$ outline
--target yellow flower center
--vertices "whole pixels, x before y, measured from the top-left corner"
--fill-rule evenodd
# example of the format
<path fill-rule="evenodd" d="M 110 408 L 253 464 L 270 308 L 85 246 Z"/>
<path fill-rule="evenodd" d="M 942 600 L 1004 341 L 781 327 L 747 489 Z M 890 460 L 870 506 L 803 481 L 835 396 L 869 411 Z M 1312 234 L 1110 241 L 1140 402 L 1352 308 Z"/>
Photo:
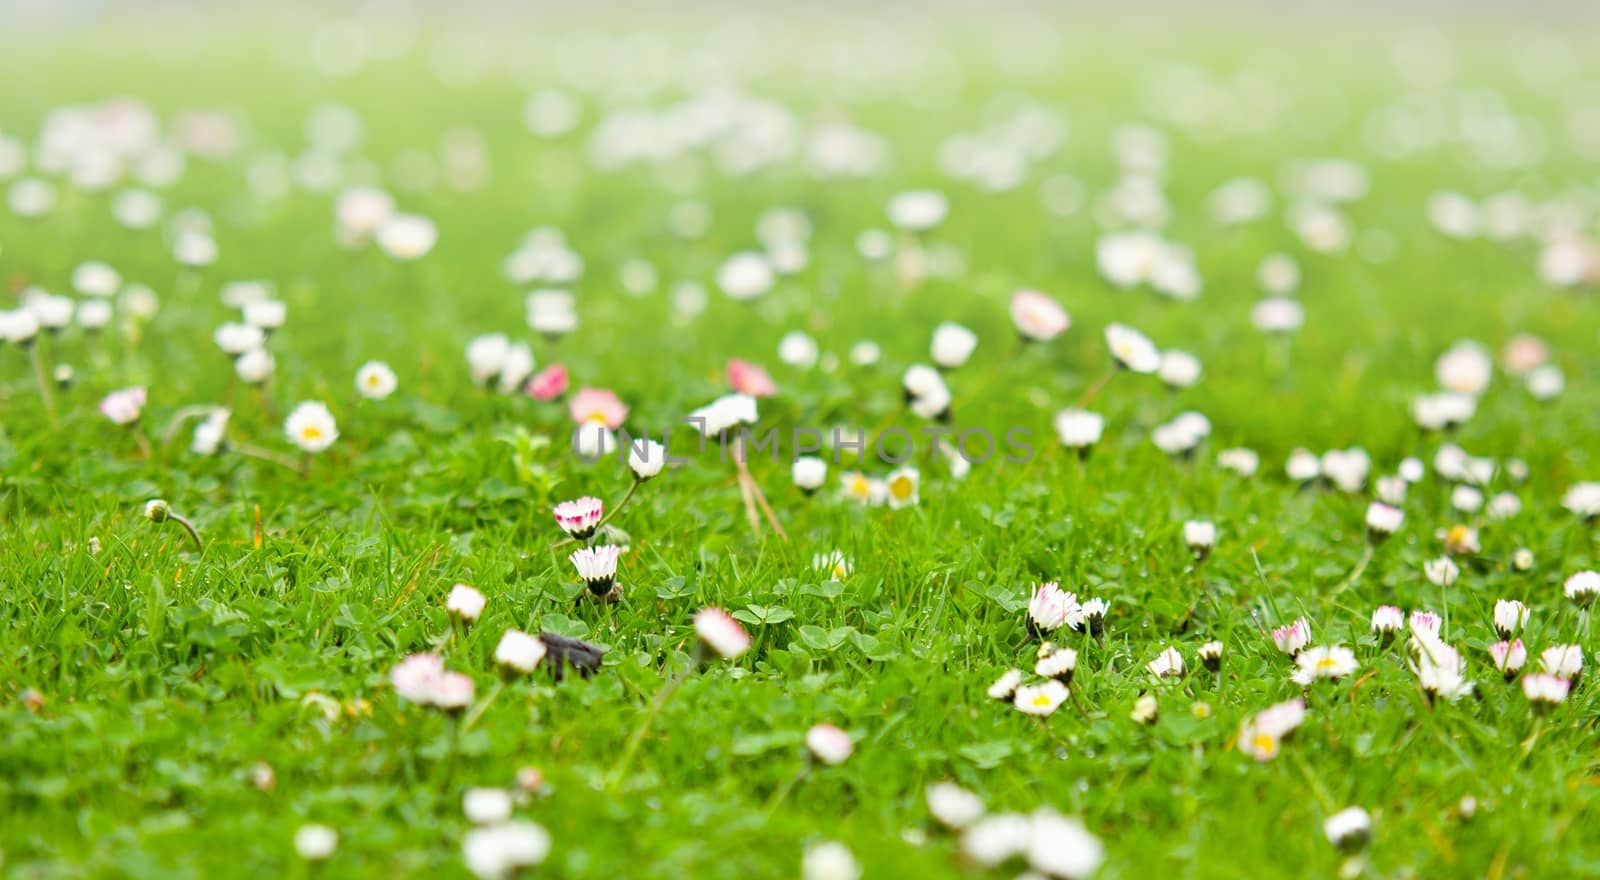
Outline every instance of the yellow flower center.
<path fill-rule="evenodd" d="M 913 489 L 913 484 L 910 478 L 905 476 L 899 476 L 890 482 L 890 489 L 891 493 L 896 499 L 903 500 L 907 499 L 911 496 Z"/>
<path fill-rule="evenodd" d="M 1259 756 L 1266 757 L 1272 757 L 1277 753 L 1279 745 L 1278 739 L 1265 734 L 1257 734 L 1252 741 L 1255 753 Z"/>
<path fill-rule="evenodd" d="M 1051 698 L 1045 694 L 1041 694 L 1033 698 L 1032 705 L 1039 707 L 1047 706 L 1051 704 Z"/>
<path fill-rule="evenodd" d="M 850 494 L 860 497 L 867 497 L 870 493 L 870 485 L 867 479 L 862 475 L 857 475 L 853 476 L 849 485 L 849 490 Z"/>
<path fill-rule="evenodd" d="M 322 436 L 322 432 L 320 428 L 313 426 L 307 426 L 302 431 L 302 438 L 308 441 L 317 440 Z"/>
<path fill-rule="evenodd" d="M 1323 657 L 1316 662 L 1316 668 L 1322 670 L 1333 669 L 1338 665 L 1338 661 L 1331 657 Z"/>

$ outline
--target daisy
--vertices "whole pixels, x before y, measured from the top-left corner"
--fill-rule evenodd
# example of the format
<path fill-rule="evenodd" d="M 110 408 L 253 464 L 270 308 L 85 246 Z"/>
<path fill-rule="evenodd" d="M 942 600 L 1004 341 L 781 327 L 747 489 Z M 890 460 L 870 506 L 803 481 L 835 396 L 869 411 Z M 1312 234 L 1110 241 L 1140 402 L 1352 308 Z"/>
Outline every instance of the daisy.
<path fill-rule="evenodd" d="M 1473 693 L 1474 683 L 1465 678 L 1466 665 L 1465 660 L 1457 650 L 1441 642 L 1418 639 L 1420 651 L 1416 667 L 1420 685 L 1430 699 L 1441 697 L 1449 701 L 1454 702 Z"/>
<path fill-rule="evenodd" d="M 1217 672 L 1221 666 L 1224 649 L 1223 643 L 1219 641 L 1208 641 L 1200 646 L 1197 650 L 1197 657 L 1208 671 Z"/>
<path fill-rule="evenodd" d="M 1590 519 L 1600 516 L 1600 482 L 1580 482 L 1570 487 L 1563 496 L 1562 505 L 1565 509 L 1586 519 Z"/>
<path fill-rule="evenodd" d="M 1149 374 L 1157 371 L 1161 364 L 1161 354 L 1152 342 L 1138 331 L 1124 324 L 1112 323 L 1105 328 L 1104 334 L 1106 343 L 1117 363 L 1122 367 L 1136 373 Z"/>
<path fill-rule="evenodd" d="M 1082 451 L 1087 451 L 1101 439 L 1105 421 L 1101 415 L 1081 409 L 1069 408 L 1058 412 L 1055 416 L 1053 422 L 1056 433 L 1063 446 Z"/>
<path fill-rule="evenodd" d="M 1157 373 L 1160 380 L 1170 388 L 1179 389 L 1191 387 L 1199 380 L 1202 372 L 1201 362 L 1194 355 L 1178 350 L 1169 350 L 1162 353 Z"/>
<path fill-rule="evenodd" d="M 722 609 L 714 607 L 704 607 L 695 614 L 693 621 L 697 637 L 702 644 L 724 659 L 735 659 L 749 650 L 753 641 L 739 622 Z"/>
<path fill-rule="evenodd" d="M 436 654 L 414 654 L 403 660 L 392 669 L 390 675 L 391 684 L 400 698 L 421 705 L 428 705 L 432 703 L 435 685 L 444 673 L 443 660 Z"/>
<path fill-rule="evenodd" d="M 1590 570 L 1585 570 L 1574 574 L 1566 579 L 1563 586 L 1566 597 L 1580 608 L 1588 608 L 1600 594 L 1600 573 Z"/>
<path fill-rule="evenodd" d="M 988 687 L 986 693 L 992 699 L 1004 701 L 1011 700 L 1021 683 L 1023 675 L 1021 671 L 1016 669 L 1011 669 L 1002 674 L 997 680 Z"/>
<path fill-rule="evenodd" d="M 470 586 L 463 584 L 456 584 L 449 593 L 446 600 L 446 608 L 449 613 L 469 623 L 476 621 L 481 614 L 486 604 L 486 597 L 479 591 Z"/>
<path fill-rule="evenodd" d="M 380 247 L 392 258 L 403 261 L 420 259 L 432 250 L 437 241 L 438 231 L 433 221 L 421 215 L 398 213 L 386 218 L 376 229 L 375 239 Z"/>
<path fill-rule="evenodd" d="M 1370 458 L 1363 448 L 1357 447 L 1344 450 L 1331 450 L 1324 453 L 1321 459 L 1321 474 L 1342 491 L 1349 493 L 1359 492 L 1365 486 L 1371 466 Z"/>
<path fill-rule="evenodd" d="M 603 516 L 603 501 L 589 495 L 577 499 L 561 502 L 552 510 L 559 527 L 571 537 L 581 540 L 585 539 L 593 534 Z"/>
<path fill-rule="evenodd" d="M 1280 752 L 1282 739 L 1303 723 L 1305 716 L 1304 700 L 1294 699 L 1273 706 L 1248 719 L 1242 724 L 1236 740 L 1240 751 L 1260 762 L 1271 761 Z"/>
<path fill-rule="evenodd" d="M 906 466 L 890 472 L 886 477 L 889 493 L 888 504 L 891 509 L 898 509 L 917 504 L 920 476 L 917 468 Z"/>
<path fill-rule="evenodd" d="M 1174 648 L 1168 646 L 1146 665 L 1150 673 L 1158 678 L 1181 677 L 1184 671 L 1184 661 L 1181 653 Z"/>
<path fill-rule="evenodd" d="M 933 228 L 943 221 L 948 212 L 948 200 L 944 194 L 935 190 L 911 190 L 895 194 L 888 203 L 886 211 L 891 223 L 898 228 L 913 232 L 924 232 Z"/>
<path fill-rule="evenodd" d="M 522 870 L 542 863 L 547 856 L 551 845 L 550 836 L 542 827 L 532 822 L 520 820 L 469 830 L 462 836 L 463 859 L 470 873 L 481 880 L 500 880 Z"/>
<path fill-rule="evenodd" d="M 1399 509 L 1383 503 L 1375 501 L 1369 505 L 1366 515 L 1366 522 L 1369 537 L 1375 542 L 1381 542 L 1391 535 L 1399 528 L 1403 521 L 1403 514 Z"/>
<path fill-rule="evenodd" d="M 826 574 L 836 581 L 845 581 L 851 573 L 853 568 L 850 562 L 841 551 L 835 550 L 828 553 L 815 554 L 812 561 L 812 570 Z"/>
<path fill-rule="evenodd" d="M 1030 816 L 1030 839 L 1025 854 L 1030 867 L 1041 875 L 1066 880 L 1084 880 L 1096 873 L 1104 862 L 1105 852 L 1103 844 L 1076 819 L 1064 817 L 1047 808 L 1041 808 Z"/>
<path fill-rule="evenodd" d="M 1351 674 L 1360 667 L 1352 650 L 1339 646 L 1326 647 L 1319 646 L 1305 649 L 1296 656 L 1297 671 L 1292 675 L 1292 681 L 1305 686 L 1318 679 L 1337 679 Z"/>
<path fill-rule="evenodd" d="M 536 400 L 548 402 L 559 398 L 566 393 L 569 383 L 569 373 L 564 365 L 557 363 L 548 366 L 534 375 L 525 386 L 525 392 Z"/>
<path fill-rule="evenodd" d="M 267 334 L 281 328 L 285 322 L 287 308 L 283 301 L 264 299 L 246 303 L 243 309 L 243 317 L 246 323 L 260 329 Z"/>
<path fill-rule="evenodd" d="M 536 364 L 531 348 L 526 342 L 518 342 L 509 346 L 506 350 L 497 375 L 496 387 L 499 392 L 509 394 L 518 390 L 534 371 Z"/>
<path fill-rule="evenodd" d="M 1381 477 L 1374 483 L 1374 491 L 1379 501 L 1394 507 L 1398 507 L 1404 503 L 1409 486 L 1408 482 L 1399 475 Z"/>
<path fill-rule="evenodd" d="M 795 459 L 791 467 L 792 478 L 797 488 L 809 495 L 821 487 L 826 480 L 828 467 L 824 459 L 812 456 L 802 456 Z"/>
<path fill-rule="evenodd" d="M 982 818 L 985 808 L 981 799 L 975 794 L 952 782 L 939 782 L 929 787 L 926 793 L 926 802 L 930 813 L 936 821 L 949 828 L 959 830 L 970 826 Z"/>
<path fill-rule="evenodd" d="M 466 347 L 465 354 L 474 383 L 486 387 L 494 382 L 506 360 L 510 345 L 509 339 L 503 334 L 485 334 L 473 338 Z"/>
<path fill-rule="evenodd" d="M 738 359 L 730 359 L 727 366 L 727 382 L 737 392 L 758 398 L 772 396 L 777 393 L 777 387 L 767 372 L 757 365 Z"/>
<path fill-rule="evenodd" d="M 73 289 L 84 296 L 104 298 L 114 296 L 122 286 L 123 280 L 119 272 L 108 264 L 97 261 L 86 261 L 76 266 L 71 275 L 70 282 Z"/>
<path fill-rule="evenodd" d="M 1533 553 L 1528 548 L 1518 548 L 1513 554 L 1512 561 L 1512 565 L 1515 570 L 1521 572 L 1525 572 L 1531 570 L 1536 562 Z"/>
<path fill-rule="evenodd" d="M 379 361 L 369 361 L 360 367 L 356 374 L 356 388 L 363 397 L 374 400 L 383 400 L 392 394 L 397 386 L 397 379 L 393 371 L 386 363 Z"/>
<path fill-rule="evenodd" d="M 820 356 L 820 349 L 815 339 L 803 331 L 796 330 L 787 334 L 780 340 L 777 352 L 780 361 L 789 366 L 801 370 L 808 370 L 815 366 Z"/>
<path fill-rule="evenodd" d="M 859 880 L 862 870 L 852 853 L 844 844 L 834 841 L 824 841 L 808 846 L 803 854 L 801 870 L 801 880 Z"/>
<path fill-rule="evenodd" d="M 1069 619 L 1068 623 L 1075 630 L 1087 630 L 1090 634 L 1097 637 L 1101 635 L 1104 629 L 1104 624 L 1108 609 L 1108 604 L 1106 600 L 1098 598 L 1094 598 L 1084 601 L 1081 607 L 1081 621 L 1075 624 Z"/>
<path fill-rule="evenodd" d="M 735 393 L 721 397 L 702 407 L 691 412 L 686 418 L 702 436 L 710 438 L 722 435 L 743 425 L 754 424 L 758 418 L 758 405 L 756 399 L 745 394 Z"/>
<path fill-rule="evenodd" d="M 1418 609 L 1411 612 L 1408 617 L 1408 626 L 1413 635 L 1422 637 L 1426 639 L 1435 640 L 1439 637 L 1442 621 L 1438 614 L 1425 610 Z"/>
<path fill-rule="evenodd" d="M 1070 319 L 1066 311 L 1057 302 L 1041 292 L 1030 290 L 1022 290 L 1013 295 L 1010 305 L 1010 312 L 1014 325 L 1026 341 L 1047 342 L 1069 329 Z"/>
<path fill-rule="evenodd" d="M 109 324 L 113 315 L 113 309 L 111 303 L 101 300 L 84 300 L 77 305 L 76 317 L 78 325 L 87 331 L 93 332 L 101 330 Z M 0 339 L 5 339 L 5 333 L 0 329 Z"/>
<path fill-rule="evenodd" d="M 716 278 L 717 285 L 729 299 L 737 301 L 749 301 L 764 295 L 776 283 L 776 271 L 767 255 L 754 252 L 740 252 L 732 255 L 719 267 Z"/>
<path fill-rule="evenodd" d="M 1306 320 L 1303 306 L 1297 301 L 1284 297 L 1273 296 L 1265 298 L 1257 302 L 1250 312 L 1251 323 L 1261 332 L 1271 334 L 1288 334 L 1299 330 Z"/>
<path fill-rule="evenodd" d="M 339 838 L 337 832 L 331 828 L 318 824 L 306 824 L 297 829 L 294 838 L 294 845 L 297 853 L 306 861 L 322 861 L 331 857 L 337 847 Z"/>
<path fill-rule="evenodd" d="M 1068 688 L 1058 680 L 1051 679 L 1037 685 L 1018 686 L 1013 697 L 1013 702 L 1016 708 L 1026 714 L 1043 717 L 1050 716 L 1068 697 Z"/>
<path fill-rule="evenodd" d="M 1469 555 L 1478 553 L 1480 548 L 1477 529 L 1462 524 L 1458 524 L 1439 532 L 1439 536 L 1443 543 L 1447 552 L 1457 555 Z"/>
<path fill-rule="evenodd" d="M 1330 843 L 1341 850 L 1355 851 L 1364 847 L 1371 836 L 1371 820 L 1366 811 L 1359 807 L 1353 806 L 1329 816 L 1324 824 L 1324 833 Z"/>
<path fill-rule="evenodd" d="M 1501 641 L 1491 646 L 1489 650 L 1493 664 L 1508 680 L 1515 677 L 1525 664 L 1527 657 L 1527 652 L 1523 642 L 1519 639 L 1511 641 Z"/>
<path fill-rule="evenodd" d="M 514 629 L 508 629 L 503 635 L 494 652 L 494 661 L 506 671 L 526 674 L 531 672 L 544 658 L 547 652 L 547 645 L 538 637 L 529 635 Z"/>
<path fill-rule="evenodd" d="M 463 814 L 468 821 L 476 825 L 496 825 L 509 819 L 513 806 L 511 795 L 506 790 L 498 788 L 475 788 L 467 788 L 463 795 L 462 808 Z"/>
<path fill-rule="evenodd" d="M 1030 597 L 1027 612 L 1029 629 L 1037 634 L 1053 632 L 1065 625 L 1076 629 L 1082 619 L 1082 610 L 1074 593 L 1063 591 L 1056 582 L 1046 582 L 1035 586 Z"/>
<path fill-rule="evenodd" d="M 1189 520 L 1185 522 L 1183 528 L 1184 539 L 1188 547 L 1197 557 L 1202 559 L 1209 555 L 1214 545 L 1216 538 L 1216 528 L 1214 524 L 1208 521 Z"/>
<path fill-rule="evenodd" d="M 1450 504 L 1455 510 L 1465 513 L 1474 513 L 1481 509 L 1484 503 L 1484 495 L 1479 489 L 1468 485 L 1458 485 L 1451 491 Z"/>
<path fill-rule="evenodd" d="M 1048 642 L 1040 646 L 1034 672 L 1040 677 L 1058 680 L 1065 684 L 1070 684 L 1075 673 L 1078 657 L 1077 652 L 1071 648 L 1054 646 Z"/>
<path fill-rule="evenodd" d="M 261 328 L 250 324 L 239 322 L 228 322 L 218 326 L 213 335 L 214 342 L 224 353 L 235 357 L 259 348 L 265 343 L 265 335 Z"/>
<path fill-rule="evenodd" d="M 978 341 L 977 335 L 967 327 L 953 322 L 943 322 L 934 329 L 930 350 L 930 357 L 934 364 L 942 369 L 951 370 L 961 367 L 968 361 L 975 348 Z"/>
<path fill-rule="evenodd" d="M 1300 286 L 1301 275 L 1299 267 L 1292 257 L 1286 254 L 1277 253 L 1266 256 L 1257 267 L 1256 282 L 1263 292 L 1275 296 L 1286 296 L 1293 293 Z"/>
<path fill-rule="evenodd" d="M 1567 679 L 1552 674 L 1535 673 L 1522 678 L 1522 688 L 1526 698 L 1535 709 L 1546 710 L 1562 703 L 1566 700 L 1571 688 L 1571 682 Z"/>
<path fill-rule="evenodd" d="M 235 372 L 239 379 L 249 385 L 261 385 L 270 379 L 275 370 L 275 357 L 265 348 L 255 348 L 240 355 L 235 361 Z"/>
<path fill-rule="evenodd" d="M 1026 816 L 1012 813 L 1005 813 L 982 818 L 966 829 L 961 839 L 961 848 L 964 855 L 977 864 L 989 867 L 996 867 L 1026 850 L 1031 843 L 1032 827 Z"/>
<path fill-rule="evenodd" d="M 1474 396 L 1480 395 L 1487 387 L 1492 377 L 1493 363 L 1488 351 L 1476 342 L 1466 340 L 1457 343 L 1439 357 L 1435 364 L 1435 378 L 1441 386 L 1448 390 Z"/>
<path fill-rule="evenodd" d="M 1254 451 L 1247 448 L 1237 447 L 1222 450 L 1218 452 L 1216 459 L 1218 466 L 1234 472 L 1240 476 L 1248 478 L 1254 475 L 1259 468 L 1260 460 L 1259 455 Z"/>
<path fill-rule="evenodd" d="M 569 403 L 569 414 L 573 422 L 580 425 L 592 422 L 596 422 L 611 430 L 615 430 L 621 426 L 630 410 L 614 392 L 606 389 L 583 388 L 576 392 Z"/>
<path fill-rule="evenodd" d="M 196 425 L 191 445 L 191 451 L 199 455 L 213 455 L 222 449 L 226 442 L 226 433 L 231 413 L 227 408 L 217 408 L 212 410 Z"/>
<path fill-rule="evenodd" d="M 1306 449 L 1297 448 L 1293 450 L 1286 461 L 1285 472 L 1289 479 L 1298 482 L 1308 482 L 1321 476 L 1321 461 L 1318 456 Z"/>
<path fill-rule="evenodd" d="M 335 217 L 337 225 L 355 242 L 366 239 L 395 212 L 395 200 L 386 192 L 372 187 L 355 187 L 342 191 L 335 202 Z"/>
<path fill-rule="evenodd" d="M 1386 642 L 1401 630 L 1405 624 L 1403 612 L 1396 606 L 1380 606 L 1373 611 L 1370 624 L 1372 632 Z"/>
<path fill-rule="evenodd" d="M 1526 625 L 1530 612 L 1525 604 L 1516 600 L 1498 600 L 1494 606 L 1493 615 L 1494 628 L 1504 638 L 1509 639 Z"/>
<path fill-rule="evenodd" d="M 525 321 L 530 329 L 550 340 L 554 341 L 573 332 L 579 323 L 573 295 L 570 291 L 559 289 L 541 289 L 529 293 L 525 300 Z"/>
<path fill-rule="evenodd" d="M 601 545 L 594 547 L 586 547 L 573 552 L 569 557 L 579 575 L 587 584 L 591 592 L 598 596 L 603 596 L 610 592 L 614 584 L 617 566 L 621 551 L 620 547 L 613 545 Z"/>
<path fill-rule="evenodd" d="M 853 742 L 847 732 L 836 726 L 824 723 L 815 725 L 808 730 L 805 736 L 806 746 L 815 759 L 826 765 L 833 766 L 841 764 L 850 757 L 854 750 Z"/>
<path fill-rule="evenodd" d="M 113 423 L 119 425 L 131 425 L 140 419 L 147 397 L 146 389 L 142 387 L 132 387 L 108 393 L 99 403 L 99 410 L 102 415 Z"/>
<path fill-rule="evenodd" d="M 1289 624 L 1272 630 L 1271 635 L 1273 641 L 1278 650 L 1292 657 L 1298 654 L 1309 642 L 1311 636 L 1308 622 L 1302 617 Z"/>
<path fill-rule="evenodd" d="M 285 431 L 290 441 L 307 453 L 318 453 L 328 449 L 339 436 L 334 417 L 324 403 L 314 401 L 299 403 L 290 413 L 285 422 Z"/>
<path fill-rule="evenodd" d="M 1555 645 L 1544 650 L 1540 656 L 1540 666 L 1543 672 L 1576 682 L 1583 670 L 1583 651 L 1579 645 L 1566 645 Z"/>
<path fill-rule="evenodd" d="M 658 475 L 664 468 L 667 462 L 667 450 L 662 444 L 646 438 L 629 441 L 628 462 L 636 481 L 644 482 Z"/>
<path fill-rule="evenodd" d="M 840 493 L 844 498 L 864 504 L 869 502 L 871 495 L 871 481 L 866 475 L 858 471 L 847 471 L 840 475 Z"/>
<path fill-rule="evenodd" d="M 1153 724 L 1157 720 L 1159 708 L 1158 702 L 1155 696 L 1150 694 L 1145 694 L 1136 699 L 1129 716 L 1135 723 L 1146 725 Z"/>
<path fill-rule="evenodd" d="M 1510 492 L 1501 492 L 1492 497 L 1487 505 L 1486 514 L 1492 521 L 1503 521 L 1517 516 L 1522 511 L 1522 504 L 1518 496 Z"/>
<path fill-rule="evenodd" d="M 1425 576 L 1429 582 L 1437 586 L 1446 587 L 1453 585 L 1459 577 L 1460 571 L 1459 566 L 1452 560 L 1447 557 L 1441 557 L 1436 559 L 1425 561 L 1423 567 Z"/>
<path fill-rule="evenodd" d="M 30 346 L 41 329 L 36 315 L 30 309 L 20 308 L 13 310 L 0 310 L 0 340 L 22 347 Z"/>

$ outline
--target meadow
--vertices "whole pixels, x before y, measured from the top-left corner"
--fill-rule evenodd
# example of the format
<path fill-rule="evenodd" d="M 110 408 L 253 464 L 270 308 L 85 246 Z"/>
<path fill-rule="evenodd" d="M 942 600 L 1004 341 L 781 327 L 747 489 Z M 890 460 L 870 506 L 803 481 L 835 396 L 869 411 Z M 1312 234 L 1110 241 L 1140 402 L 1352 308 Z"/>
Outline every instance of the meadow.
<path fill-rule="evenodd" d="M 9 877 L 1057 877 L 1600 877 L 1594 675 L 1600 397 L 1599 66 L 1582 51 L 1592 20 L 1526 29 L 1478 13 L 1443 30 L 1371 11 L 1347 21 L 1173 16 L 1153 23 L 1068 13 L 774 11 L 760 16 L 302 9 L 184 14 L 130 5 L 89 20 L 15 26 L 0 37 L 0 869 Z M 1027 438 L 1029 453 L 971 462 L 941 444 L 969 430 Z M 684 420 L 782 440 L 738 465 Z M 864 450 L 826 443 L 796 464 L 795 429 L 869 438 Z M 636 458 L 618 432 L 669 442 Z"/>

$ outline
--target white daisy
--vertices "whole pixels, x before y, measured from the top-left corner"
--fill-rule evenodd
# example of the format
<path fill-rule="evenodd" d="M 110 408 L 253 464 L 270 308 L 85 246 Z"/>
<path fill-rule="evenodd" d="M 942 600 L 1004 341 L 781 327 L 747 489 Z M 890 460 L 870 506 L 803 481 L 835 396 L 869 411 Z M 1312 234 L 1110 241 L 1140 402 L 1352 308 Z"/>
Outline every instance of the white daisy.
<path fill-rule="evenodd" d="M 329 448 L 339 435 L 334 417 L 325 404 L 315 401 L 300 402 L 285 420 L 285 431 L 291 443 L 308 453 L 319 453 Z"/>
<path fill-rule="evenodd" d="M 1035 685 L 1025 685 L 1017 688 L 1013 697 L 1013 703 L 1017 709 L 1026 714 L 1044 717 L 1053 713 L 1068 697 L 1068 688 L 1054 678 Z"/>
<path fill-rule="evenodd" d="M 357 370 L 355 383 L 359 394 L 369 399 L 380 400 L 387 398 L 397 388 L 397 379 L 393 371 L 386 363 L 379 361 L 368 361 Z"/>

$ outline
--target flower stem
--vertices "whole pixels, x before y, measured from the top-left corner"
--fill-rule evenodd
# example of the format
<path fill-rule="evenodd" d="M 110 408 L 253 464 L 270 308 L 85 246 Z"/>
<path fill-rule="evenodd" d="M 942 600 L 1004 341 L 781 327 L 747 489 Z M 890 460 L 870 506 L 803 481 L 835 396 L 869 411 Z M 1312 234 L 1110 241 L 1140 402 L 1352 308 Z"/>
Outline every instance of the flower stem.
<path fill-rule="evenodd" d="M 615 789 L 627 772 L 646 734 L 664 706 L 698 666 L 698 662 L 683 669 L 659 689 L 639 724 L 631 733 L 606 784 L 608 790 Z"/>
<path fill-rule="evenodd" d="M 228 441 L 228 448 L 241 455 L 281 466 L 299 475 L 304 475 L 305 471 L 301 464 L 296 462 L 293 458 L 262 448 L 247 444 Z"/>
<path fill-rule="evenodd" d="M 1088 405 L 1105 387 L 1118 371 L 1118 367 L 1114 358 L 1109 369 L 1093 383 L 1086 388 L 1073 407 L 1080 409 Z"/>
<path fill-rule="evenodd" d="M 28 346 L 30 359 L 38 388 L 50 422 L 53 427 L 59 424 L 52 394 L 49 388 L 49 380 L 46 375 L 39 345 L 36 342 Z"/>
<path fill-rule="evenodd" d="M 194 524 L 187 518 L 176 513 L 168 512 L 168 518 L 176 522 L 185 529 L 194 544 L 197 551 L 203 549 L 203 543 Z"/>
<path fill-rule="evenodd" d="M 602 518 L 596 526 L 596 532 L 612 519 L 631 499 L 641 483 L 640 480 L 635 479 L 621 498 Z"/>
<path fill-rule="evenodd" d="M 1349 573 L 1334 589 L 1331 595 L 1338 595 L 1350 587 L 1362 575 L 1374 556 L 1374 546 L 1370 540 L 1365 545 L 1363 552 L 1357 563 Z"/>
<path fill-rule="evenodd" d="M 505 687 L 505 679 L 501 678 L 496 681 L 495 686 L 483 700 L 478 703 L 465 718 L 462 727 L 463 731 L 470 731 L 487 709 L 496 699 Z"/>
<path fill-rule="evenodd" d="M 805 779 L 811 769 L 812 763 L 808 758 L 798 772 L 784 782 L 780 787 L 776 789 L 768 800 L 763 809 L 766 814 L 771 815 L 801 781 Z"/>

